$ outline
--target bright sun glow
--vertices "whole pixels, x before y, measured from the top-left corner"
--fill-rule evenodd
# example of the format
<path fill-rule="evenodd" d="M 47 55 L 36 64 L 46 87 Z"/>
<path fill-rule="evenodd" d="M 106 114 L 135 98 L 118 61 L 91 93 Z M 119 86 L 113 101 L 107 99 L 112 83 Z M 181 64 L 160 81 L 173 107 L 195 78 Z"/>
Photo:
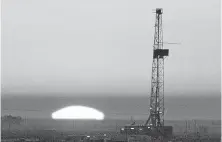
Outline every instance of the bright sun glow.
<path fill-rule="evenodd" d="M 52 113 L 52 118 L 55 119 L 86 119 L 103 120 L 104 118 L 104 114 L 101 112 L 93 108 L 82 106 L 68 106 L 70 107 L 66 107 Z"/>

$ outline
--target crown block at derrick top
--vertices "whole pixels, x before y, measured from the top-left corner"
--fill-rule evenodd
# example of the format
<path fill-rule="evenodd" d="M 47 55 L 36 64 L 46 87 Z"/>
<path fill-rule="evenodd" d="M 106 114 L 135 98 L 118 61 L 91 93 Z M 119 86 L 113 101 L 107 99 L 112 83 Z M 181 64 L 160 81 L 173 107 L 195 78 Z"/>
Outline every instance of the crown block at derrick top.
<path fill-rule="evenodd" d="M 161 8 L 157 8 L 156 11 L 157 14 L 162 14 L 163 10 Z"/>

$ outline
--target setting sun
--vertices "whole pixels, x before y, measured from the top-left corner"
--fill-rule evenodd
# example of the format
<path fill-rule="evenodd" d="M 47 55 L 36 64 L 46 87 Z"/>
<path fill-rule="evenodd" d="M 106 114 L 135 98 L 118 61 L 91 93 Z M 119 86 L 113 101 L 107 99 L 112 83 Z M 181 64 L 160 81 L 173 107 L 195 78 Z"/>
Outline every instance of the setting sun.
<path fill-rule="evenodd" d="M 83 119 L 98 120 L 103 120 L 104 118 L 104 114 L 101 112 L 93 108 L 88 107 L 84 106 L 70 106 L 66 107 L 52 113 L 52 118 L 55 119 L 78 119 L 85 120 Z"/>

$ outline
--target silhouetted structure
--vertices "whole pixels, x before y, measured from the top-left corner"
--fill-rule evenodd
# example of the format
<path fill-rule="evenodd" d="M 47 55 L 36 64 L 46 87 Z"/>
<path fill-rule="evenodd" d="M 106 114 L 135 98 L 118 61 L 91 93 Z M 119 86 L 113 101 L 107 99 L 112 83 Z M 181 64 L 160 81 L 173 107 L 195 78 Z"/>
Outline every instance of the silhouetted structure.
<path fill-rule="evenodd" d="M 130 126 L 126 126 L 120 130 L 122 134 L 131 135 L 147 135 L 151 136 L 152 141 L 154 141 L 158 138 L 161 142 L 165 138 L 170 138 L 172 137 L 173 127 L 171 126 L 164 126 L 164 95 L 164 61 L 165 57 L 169 55 L 169 50 L 167 49 L 163 49 L 163 41 L 162 20 L 162 15 L 163 11 L 161 8 L 157 8 L 155 14 L 156 12 L 155 31 L 154 38 L 153 53 L 152 74 L 151 90 L 150 105 L 150 109 L 149 107 L 150 114 L 147 121 L 146 121 L 145 125 L 139 126 L 134 126 L 134 124 Z"/>

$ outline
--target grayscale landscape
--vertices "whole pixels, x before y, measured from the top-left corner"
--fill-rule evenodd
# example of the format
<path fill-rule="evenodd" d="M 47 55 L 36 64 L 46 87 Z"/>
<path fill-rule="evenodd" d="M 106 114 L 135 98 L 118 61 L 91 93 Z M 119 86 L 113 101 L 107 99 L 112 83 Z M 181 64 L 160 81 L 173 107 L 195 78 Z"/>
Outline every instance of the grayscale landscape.
<path fill-rule="evenodd" d="M 220 142 L 221 136 L 221 30 L 220 0 L 185 0 L 181 1 L 175 0 L 148 0 L 114 0 L 110 1 L 104 0 L 2 0 L 1 12 L 1 59 L 1 141 L 6 142 L 200 142 Z"/>

